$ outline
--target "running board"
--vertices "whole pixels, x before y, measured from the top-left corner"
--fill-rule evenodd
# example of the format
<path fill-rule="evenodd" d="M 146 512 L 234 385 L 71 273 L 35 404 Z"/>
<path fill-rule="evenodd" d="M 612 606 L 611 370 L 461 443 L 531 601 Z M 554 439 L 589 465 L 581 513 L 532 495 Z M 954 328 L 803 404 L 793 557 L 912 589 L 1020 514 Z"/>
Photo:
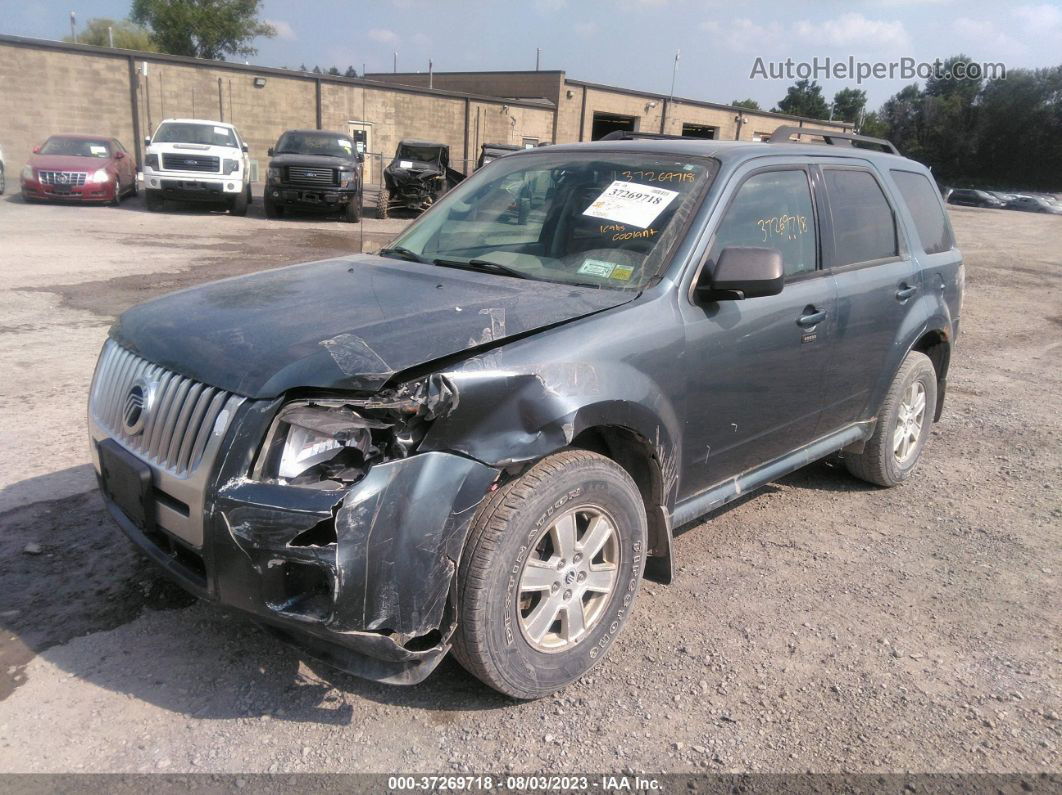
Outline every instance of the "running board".
<path fill-rule="evenodd" d="M 766 484 L 855 443 L 866 440 L 873 433 L 874 421 L 870 421 L 853 424 L 766 464 L 729 479 L 677 504 L 671 514 L 671 525 L 676 528 L 694 520 Z"/>

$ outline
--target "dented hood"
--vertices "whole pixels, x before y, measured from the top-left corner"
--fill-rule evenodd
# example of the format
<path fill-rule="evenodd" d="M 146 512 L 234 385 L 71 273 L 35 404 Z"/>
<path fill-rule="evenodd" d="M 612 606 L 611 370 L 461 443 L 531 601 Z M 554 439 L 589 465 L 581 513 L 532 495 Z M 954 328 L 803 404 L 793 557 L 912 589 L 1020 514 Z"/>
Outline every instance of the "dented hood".
<path fill-rule="evenodd" d="M 391 376 L 406 369 L 626 303 L 636 295 L 630 292 L 549 283 L 363 255 L 271 270 L 220 281 L 163 296 L 125 311 L 110 332 L 121 344 L 150 361 L 204 383 L 253 398 L 274 397 L 296 386 L 377 391 Z"/>

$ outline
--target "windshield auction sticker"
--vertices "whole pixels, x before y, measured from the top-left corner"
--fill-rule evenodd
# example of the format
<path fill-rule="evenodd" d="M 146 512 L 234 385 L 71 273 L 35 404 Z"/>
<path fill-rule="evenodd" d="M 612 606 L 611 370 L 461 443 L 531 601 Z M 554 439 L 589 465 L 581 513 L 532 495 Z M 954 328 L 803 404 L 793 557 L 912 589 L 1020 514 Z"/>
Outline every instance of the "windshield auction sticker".
<path fill-rule="evenodd" d="M 618 180 L 611 183 L 582 214 L 592 217 L 611 220 L 643 228 L 650 226 L 660 214 L 679 195 L 676 191 Z"/>

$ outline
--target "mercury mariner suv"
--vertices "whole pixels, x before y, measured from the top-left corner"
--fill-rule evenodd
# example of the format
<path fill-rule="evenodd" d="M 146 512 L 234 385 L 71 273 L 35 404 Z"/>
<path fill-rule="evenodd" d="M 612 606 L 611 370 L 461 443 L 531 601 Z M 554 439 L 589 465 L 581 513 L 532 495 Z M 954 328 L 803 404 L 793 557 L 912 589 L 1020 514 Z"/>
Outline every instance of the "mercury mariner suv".
<path fill-rule="evenodd" d="M 541 697 L 575 680 L 603 658 L 630 617 L 643 577 L 669 583 L 674 565 L 672 530 L 817 459 L 839 455 L 853 475 L 880 486 L 897 486 L 912 476 L 943 403 L 949 364 L 959 327 L 965 269 L 929 170 L 879 140 L 819 130 L 827 145 L 789 140 L 815 131 L 782 128 L 765 144 L 636 136 L 517 152 L 491 163 L 459 185 L 377 255 L 355 255 L 256 273 L 174 293 L 126 311 L 109 333 L 95 373 L 89 404 L 91 449 L 106 505 L 124 533 L 190 592 L 245 612 L 317 659 L 376 681 L 410 684 L 424 679 L 449 651 L 484 683 L 517 698 Z M 516 183 L 531 199 L 526 219 L 514 224 L 509 199 Z"/>
<path fill-rule="evenodd" d="M 251 180 L 247 145 L 233 125 L 209 120 L 187 119 L 167 119 L 161 123 L 151 138 L 145 139 L 143 178 L 146 206 L 151 211 L 160 210 L 167 199 L 197 202 L 206 202 L 225 205 L 233 215 L 245 215 L 251 200 Z"/>

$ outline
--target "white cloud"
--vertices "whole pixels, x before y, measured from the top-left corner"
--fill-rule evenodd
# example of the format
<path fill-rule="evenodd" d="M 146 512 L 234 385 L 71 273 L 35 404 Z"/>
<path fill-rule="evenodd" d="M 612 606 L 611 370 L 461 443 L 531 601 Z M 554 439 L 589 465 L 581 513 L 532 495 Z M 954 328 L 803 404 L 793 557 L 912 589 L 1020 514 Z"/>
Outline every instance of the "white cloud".
<path fill-rule="evenodd" d="M 1062 30 L 1062 8 L 1047 4 L 1027 5 L 1019 6 L 1013 10 L 1013 14 L 1025 24 L 1030 34 L 1056 33 Z"/>
<path fill-rule="evenodd" d="M 952 27 L 960 49 L 996 60 L 1001 59 L 1011 60 L 1021 58 L 1028 48 L 1020 41 L 1001 30 L 999 23 L 965 17 L 960 17 L 953 21 Z"/>
<path fill-rule="evenodd" d="M 269 19 L 263 20 L 275 29 L 279 39 L 292 41 L 297 39 L 297 35 L 291 25 L 287 22 L 283 20 Z"/>
<path fill-rule="evenodd" d="M 760 25 L 747 18 L 739 18 L 733 20 L 722 28 L 722 40 L 730 49 L 741 52 L 751 52 L 762 53 L 768 48 L 773 47 L 779 40 L 783 29 L 776 23 L 771 23 L 767 26 Z"/>
<path fill-rule="evenodd" d="M 399 36 L 393 31 L 389 29 L 385 29 L 373 28 L 368 31 L 368 36 L 375 41 L 386 44 L 396 44 L 399 40 Z"/>
<path fill-rule="evenodd" d="M 574 30 L 578 35 L 586 37 L 592 36 L 597 32 L 599 28 L 596 22 L 590 21 L 588 22 L 578 23 L 574 25 Z"/>
<path fill-rule="evenodd" d="M 796 32 L 803 39 L 836 47 L 851 47 L 891 49 L 909 49 L 911 41 L 902 22 L 871 19 L 857 13 L 850 12 L 821 23 L 805 21 L 797 22 Z"/>

